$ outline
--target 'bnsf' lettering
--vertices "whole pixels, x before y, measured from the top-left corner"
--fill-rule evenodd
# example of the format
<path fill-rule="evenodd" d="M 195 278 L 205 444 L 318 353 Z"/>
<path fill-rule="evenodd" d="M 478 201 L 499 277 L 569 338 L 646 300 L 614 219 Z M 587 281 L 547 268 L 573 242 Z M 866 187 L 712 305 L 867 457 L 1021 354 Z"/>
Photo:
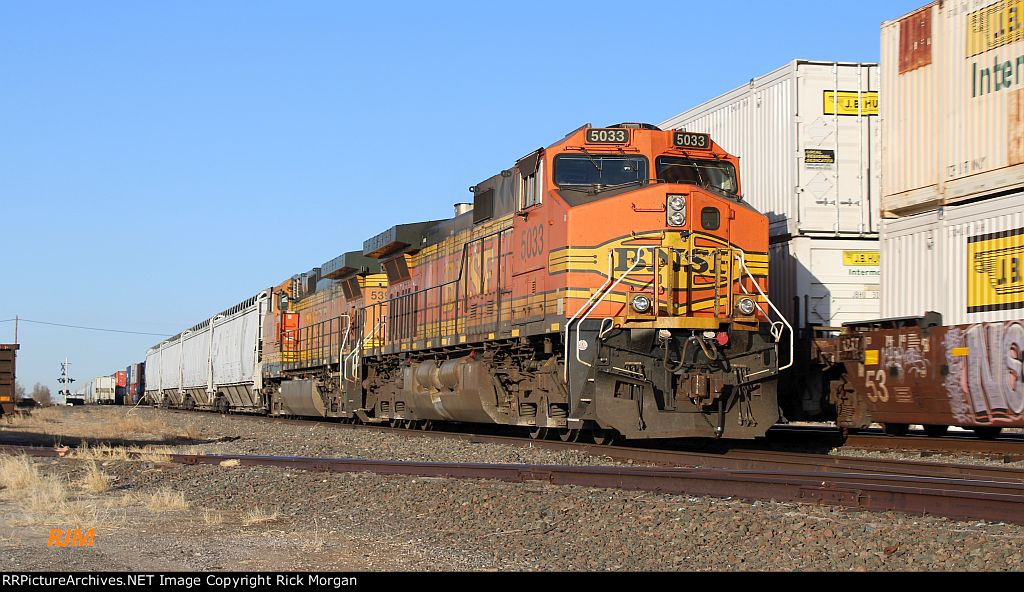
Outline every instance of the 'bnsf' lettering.
<path fill-rule="evenodd" d="M 663 269 L 671 265 L 673 270 L 678 271 L 688 264 L 692 272 L 699 274 L 714 272 L 714 260 L 713 251 L 705 249 L 695 249 L 688 251 L 665 249 L 658 249 L 658 265 Z M 651 249 L 615 248 L 615 272 L 627 272 L 637 262 L 637 255 L 641 259 L 638 268 L 653 272 L 654 268 Z"/>

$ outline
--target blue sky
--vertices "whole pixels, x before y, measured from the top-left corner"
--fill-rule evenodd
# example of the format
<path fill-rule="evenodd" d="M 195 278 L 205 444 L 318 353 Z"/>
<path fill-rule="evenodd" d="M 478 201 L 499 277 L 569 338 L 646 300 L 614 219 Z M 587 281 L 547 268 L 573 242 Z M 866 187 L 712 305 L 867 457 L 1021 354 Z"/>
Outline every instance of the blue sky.
<path fill-rule="evenodd" d="M 285 278 L 318 265 L 396 223 L 451 216 L 452 204 L 470 197 L 467 188 L 584 123 L 658 122 L 797 58 L 877 62 L 880 23 L 919 7 L 924 0 L 865 1 L 854 4 L 795 2 L 671 2 L 433 3 L 309 1 L 0 2 L 0 246 L 0 321 L 13 317 L 131 331 L 172 334 Z M 28 387 L 40 381 L 56 392 L 59 364 L 67 355 L 80 382 L 142 360 L 157 337 L 21 324 L 19 380 Z M 0 342 L 13 340 L 13 323 L 0 323 Z"/>

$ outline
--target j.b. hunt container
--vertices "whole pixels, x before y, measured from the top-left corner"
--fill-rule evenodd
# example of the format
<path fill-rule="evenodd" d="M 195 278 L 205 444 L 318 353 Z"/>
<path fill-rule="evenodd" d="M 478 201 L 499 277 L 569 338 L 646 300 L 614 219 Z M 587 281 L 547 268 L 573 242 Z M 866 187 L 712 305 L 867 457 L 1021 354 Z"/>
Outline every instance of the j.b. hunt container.
<path fill-rule="evenodd" d="M 748 203 L 769 216 L 771 236 L 875 236 L 879 212 L 878 196 L 879 130 L 877 122 L 879 91 L 879 72 L 876 64 L 794 60 L 780 69 L 753 79 L 747 84 L 662 122 L 660 127 L 707 133 L 726 151 L 739 157 L 743 197 Z"/>
<path fill-rule="evenodd" d="M 825 327 L 840 327 L 842 323 L 877 318 L 880 313 L 880 271 L 878 241 L 874 239 L 832 239 L 802 236 L 771 245 L 769 252 L 769 295 L 794 327 L 820 326 Z"/>
<path fill-rule="evenodd" d="M 1016 193 L 946 207 L 920 214 L 883 222 L 882 255 L 882 317 L 918 316 L 927 311 L 940 312 L 946 325 L 1004 321 L 1024 318 L 1024 193 Z"/>
<path fill-rule="evenodd" d="M 1024 2 L 1018 0 L 947 0 L 932 3 L 902 18 L 884 23 L 881 29 L 882 96 L 880 105 L 882 132 L 882 209 L 886 216 L 910 215 L 980 197 L 1024 188 Z"/>
<path fill-rule="evenodd" d="M 876 64 L 794 60 L 785 66 L 661 123 L 661 127 L 708 133 L 727 151 L 740 157 L 740 173 L 744 200 L 769 216 L 771 237 L 769 293 L 795 328 L 810 325 L 836 327 L 846 322 L 879 317 L 878 195 L 879 129 L 877 122 L 879 92 L 879 72 Z"/>

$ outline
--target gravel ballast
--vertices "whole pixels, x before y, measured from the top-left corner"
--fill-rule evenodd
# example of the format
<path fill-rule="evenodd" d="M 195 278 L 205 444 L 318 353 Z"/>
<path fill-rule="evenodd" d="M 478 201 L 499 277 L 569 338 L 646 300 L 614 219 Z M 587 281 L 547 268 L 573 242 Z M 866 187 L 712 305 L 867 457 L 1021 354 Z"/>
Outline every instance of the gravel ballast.
<path fill-rule="evenodd" d="M 1024 568 L 1024 527 L 890 513 L 866 513 L 828 507 L 559 486 L 538 482 L 520 483 L 307 472 L 281 468 L 203 465 L 189 466 L 148 461 L 101 460 L 94 466 L 110 478 L 111 490 L 93 494 L 77 489 L 93 462 L 67 459 L 32 459 L 33 465 L 69 484 L 79 508 L 74 514 L 27 509 L 0 488 L 0 570 L 23 570 L 773 570 L 1018 570 Z M 183 452 L 361 457 L 424 461 L 462 461 L 496 463 L 611 464 L 609 460 L 580 453 L 340 428 L 318 423 L 305 424 L 138 409 L 139 413 L 159 435 L 133 434 L 130 439 L 160 444 L 182 439 L 174 434 L 187 434 L 192 442 L 228 437 L 229 441 L 173 446 Z M 31 427 L 32 432 L 76 436 L 124 416 L 124 408 L 61 411 L 55 426 Z M 96 528 L 95 542 L 92 548 L 47 548 L 49 528 Z M 148 499 L 167 492 L 180 496 L 188 508 L 155 507 Z M 28 430 L 14 425 L 0 430 L 2 437 L 13 437 Z"/>
<path fill-rule="evenodd" d="M 0 540 L 0 569 L 9 570 L 74 569 L 102 570 L 328 569 L 383 570 L 998 570 L 1021 569 L 1024 529 L 1012 525 L 960 522 L 890 513 L 859 513 L 829 508 L 546 485 L 416 478 L 391 478 L 365 474 L 326 474 L 261 467 L 184 466 L 108 461 L 102 469 L 115 477 L 113 490 L 88 498 L 107 507 L 92 548 L 46 548 L 47 524 L 25 524 L 7 513 L 13 508 L 6 502 Z M 127 491 L 141 498 L 164 487 L 184 494 L 190 508 L 155 512 L 140 504 L 117 505 Z M 81 461 L 36 460 L 48 473 L 67 474 L 72 482 L 83 469 Z M 268 522 L 246 525 L 244 517 L 256 507 L 277 516 Z M 211 512 L 222 520 L 218 525 L 206 523 Z"/>

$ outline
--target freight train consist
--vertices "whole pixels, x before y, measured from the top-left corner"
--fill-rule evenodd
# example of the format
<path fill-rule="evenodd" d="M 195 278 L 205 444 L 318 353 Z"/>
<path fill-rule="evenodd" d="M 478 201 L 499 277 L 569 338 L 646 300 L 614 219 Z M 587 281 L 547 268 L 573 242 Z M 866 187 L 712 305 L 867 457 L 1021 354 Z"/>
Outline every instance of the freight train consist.
<path fill-rule="evenodd" d="M 65 398 L 65 402 L 69 405 L 97 404 L 102 405 L 133 405 L 138 403 L 144 395 L 144 363 L 137 363 L 129 366 L 124 370 L 119 370 L 111 375 L 96 377 L 88 381 Z"/>
<path fill-rule="evenodd" d="M 997 55 L 1024 55 L 1024 36 L 1004 30 L 1016 2 L 938 1 L 882 27 L 882 66 L 798 61 L 662 124 L 621 124 L 605 128 L 583 127 L 473 187 L 473 203 L 458 205 L 451 219 L 399 224 L 321 266 L 266 289 L 148 350 L 143 390 L 150 403 L 171 407 L 314 417 L 428 428 L 435 421 L 522 426 L 537 438 L 758 438 L 779 420 L 831 420 L 849 430 L 880 423 L 894 435 L 917 423 L 935 437 L 958 425 L 990 438 L 1006 427 L 1024 427 L 1024 157 L 1019 126 L 1020 93 L 1001 90 Z M 755 181 L 743 192 L 738 152 Z M 938 115 L 935 88 L 948 105 Z M 880 126 L 871 120 L 891 110 Z"/>
<path fill-rule="evenodd" d="M 585 434 L 593 438 L 758 437 L 780 419 L 775 378 L 792 353 L 786 325 L 767 296 L 768 219 L 743 202 L 737 161 L 705 134 L 662 130 L 646 124 L 624 124 L 603 128 L 583 127 L 473 187 L 473 204 L 458 204 L 455 218 L 397 225 L 364 241 L 362 250 L 346 253 L 305 274 L 265 290 L 155 346 L 146 354 L 146 393 L 151 401 L 169 406 L 422 425 L 441 420 L 522 426 L 538 437 L 553 433 L 570 440 Z"/>

